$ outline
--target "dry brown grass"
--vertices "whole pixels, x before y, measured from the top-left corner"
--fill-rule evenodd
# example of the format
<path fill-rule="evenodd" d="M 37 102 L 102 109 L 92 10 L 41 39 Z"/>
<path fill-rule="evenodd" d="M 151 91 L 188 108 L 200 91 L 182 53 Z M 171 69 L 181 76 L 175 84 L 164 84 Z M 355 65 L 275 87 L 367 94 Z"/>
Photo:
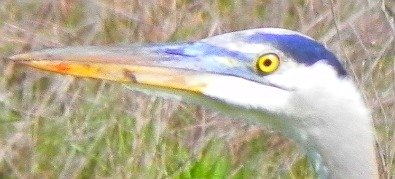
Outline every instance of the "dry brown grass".
<path fill-rule="evenodd" d="M 205 169 L 205 165 L 219 162 L 226 172 L 226 176 L 241 177 L 272 177 L 277 175 L 294 177 L 311 176 L 310 168 L 292 143 L 279 135 L 229 118 L 206 109 L 172 100 L 164 100 L 129 91 L 121 85 L 56 75 L 19 67 L 2 60 L 0 64 L 1 73 L 0 84 L 0 177 L 140 177 L 162 178 L 167 177 L 190 177 L 195 172 Z M 338 1 L 322 0 L 263 1 L 257 0 L 235 1 L 225 0 L 203 1 L 175 0 L 142 1 L 134 0 L 61 0 L 57 1 L 21 0 L 1 0 L 0 5 L 0 56 L 4 58 L 12 54 L 55 46 L 192 40 L 236 30 L 260 27 L 282 27 L 306 33 L 324 43 L 341 58 L 363 93 L 366 103 L 371 107 L 377 133 L 378 156 L 380 163 L 380 172 L 383 178 L 393 178 L 395 174 L 395 81 L 394 48 L 395 28 L 394 23 L 395 3 L 390 0 L 374 0 Z"/>

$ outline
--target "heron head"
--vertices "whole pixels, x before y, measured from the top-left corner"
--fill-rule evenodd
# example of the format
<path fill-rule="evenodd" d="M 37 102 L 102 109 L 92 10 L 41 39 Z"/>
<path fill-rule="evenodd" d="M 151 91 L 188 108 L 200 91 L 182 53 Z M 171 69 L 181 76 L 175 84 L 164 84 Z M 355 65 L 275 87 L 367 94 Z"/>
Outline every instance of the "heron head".
<path fill-rule="evenodd" d="M 336 57 L 321 44 L 302 34 L 289 30 L 274 28 L 263 28 L 234 32 L 220 35 L 194 42 L 181 43 L 128 45 L 112 47 L 103 47 L 91 46 L 50 49 L 22 54 L 11 57 L 21 63 L 41 69 L 71 75 L 109 80 L 145 86 L 149 88 L 165 89 L 171 92 L 178 91 L 216 100 L 241 110 L 250 109 L 262 111 L 270 115 L 291 115 L 289 103 L 293 95 L 306 90 L 312 90 L 319 91 L 319 84 L 322 88 L 331 87 L 330 80 L 340 80 L 346 78 L 346 72 Z"/>
<path fill-rule="evenodd" d="M 77 76 L 111 80 L 120 82 L 150 85 L 161 88 L 181 90 L 196 93 L 228 103 L 242 107 L 257 108 L 270 112 L 275 105 L 264 103 L 280 102 L 279 95 L 288 94 L 310 85 L 314 85 L 309 79 L 313 77 L 318 78 L 316 74 L 323 74 L 318 69 L 311 66 L 320 66 L 327 69 L 331 75 L 335 75 L 338 78 L 344 78 L 346 74 L 345 70 L 335 56 L 322 45 L 309 37 L 293 31 L 275 28 L 264 28 L 241 31 L 220 35 L 194 42 L 183 43 L 128 45 L 113 47 L 103 47 L 91 46 L 50 49 L 24 54 L 16 55 L 11 58 L 21 63 L 41 69 L 66 74 Z M 239 98 L 243 101 L 232 101 Z"/>
<path fill-rule="evenodd" d="M 335 167 L 349 169 L 343 165 L 337 165 L 337 159 L 332 162 L 328 159 L 334 155 L 328 154 L 339 140 L 338 135 L 343 135 L 356 131 L 354 118 L 360 120 L 358 130 L 362 130 L 362 136 L 366 136 L 371 143 L 371 121 L 358 92 L 347 75 L 345 70 L 335 56 L 321 44 L 311 38 L 299 33 L 289 30 L 273 28 L 263 28 L 234 32 L 220 35 L 193 42 L 182 43 L 127 45 L 112 47 L 95 46 L 73 47 L 50 49 L 18 55 L 11 57 L 15 61 L 44 70 L 76 76 L 110 80 L 129 84 L 151 91 L 162 91 L 176 94 L 201 104 L 213 107 L 223 112 L 247 118 L 257 123 L 261 123 L 278 130 L 299 142 L 307 150 L 312 148 L 324 157 L 331 169 Z M 360 150 L 372 150 L 371 146 L 367 145 Z M 371 156 L 360 159 L 373 161 Z M 335 133 L 337 137 L 327 137 Z M 326 171 L 317 165 L 318 170 Z M 354 150 L 347 150 L 351 154 Z M 322 160 L 318 156 L 317 161 Z M 316 155 L 312 152 L 311 156 Z"/>

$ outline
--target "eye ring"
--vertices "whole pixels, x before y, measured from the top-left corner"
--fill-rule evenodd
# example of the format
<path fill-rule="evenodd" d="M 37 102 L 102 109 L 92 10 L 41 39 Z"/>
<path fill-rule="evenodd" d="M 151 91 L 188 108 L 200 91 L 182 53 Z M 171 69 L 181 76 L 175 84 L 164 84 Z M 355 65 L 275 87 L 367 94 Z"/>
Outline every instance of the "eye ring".
<path fill-rule="evenodd" d="M 256 63 L 256 67 L 259 72 L 265 75 L 270 74 L 277 70 L 280 64 L 280 61 L 279 56 L 273 53 L 269 53 L 267 54 L 262 55 L 257 59 Z"/>

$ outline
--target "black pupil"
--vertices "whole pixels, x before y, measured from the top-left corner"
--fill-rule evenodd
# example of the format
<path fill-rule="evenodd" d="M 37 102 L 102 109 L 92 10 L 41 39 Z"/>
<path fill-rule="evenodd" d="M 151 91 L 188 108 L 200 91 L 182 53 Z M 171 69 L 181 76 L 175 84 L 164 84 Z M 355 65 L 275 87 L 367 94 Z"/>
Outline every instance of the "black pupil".
<path fill-rule="evenodd" d="M 263 62 L 264 66 L 266 66 L 267 67 L 271 65 L 272 63 L 273 62 L 269 59 L 265 59 L 264 64 Z"/>

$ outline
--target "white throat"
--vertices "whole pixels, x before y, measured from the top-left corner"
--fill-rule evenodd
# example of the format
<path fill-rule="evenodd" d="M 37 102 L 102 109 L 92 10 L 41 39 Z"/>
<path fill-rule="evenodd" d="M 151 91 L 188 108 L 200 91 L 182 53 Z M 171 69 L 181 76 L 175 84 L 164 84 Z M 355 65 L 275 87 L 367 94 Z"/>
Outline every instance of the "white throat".
<path fill-rule="evenodd" d="M 280 127 L 283 132 L 298 143 L 305 149 L 320 177 L 325 178 L 378 178 L 378 173 L 374 143 L 374 130 L 369 111 L 365 106 L 358 91 L 350 79 L 338 77 L 335 71 L 330 66 L 323 63 L 318 63 L 312 66 L 295 68 L 295 70 L 287 70 L 287 74 L 269 75 L 267 79 L 272 84 L 295 90 L 290 92 L 284 91 L 235 77 L 223 76 L 216 79 L 212 78 L 215 82 L 208 86 L 204 93 L 208 96 L 236 105 L 248 108 L 258 109 L 275 114 L 280 114 L 280 126 L 270 126 L 275 128 Z M 269 119 L 262 119 L 261 123 L 265 125 L 274 123 Z M 237 82 L 237 86 L 233 85 Z M 292 129 L 294 131 L 286 131 Z"/>
<path fill-rule="evenodd" d="M 290 116 L 299 116 L 293 119 L 293 123 L 298 127 L 303 144 L 311 155 L 315 155 L 315 151 L 320 154 L 324 164 L 329 171 L 330 178 L 378 178 L 374 142 L 374 135 L 372 123 L 370 116 L 362 101 L 358 95 L 357 91 L 343 91 L 353 89 L 350 83 L 345 82 L 342 91 L 342 87 L 338 86 L 339 90 L 335 90 L 331 93 L 322 89 L 313 93 L 305 94 L 302 90 L 291 98 L 289 112 Z M 338 93 L 343 93 L 340 97 Z M 315 167 L 319 170 L 319 165 Z"/>

